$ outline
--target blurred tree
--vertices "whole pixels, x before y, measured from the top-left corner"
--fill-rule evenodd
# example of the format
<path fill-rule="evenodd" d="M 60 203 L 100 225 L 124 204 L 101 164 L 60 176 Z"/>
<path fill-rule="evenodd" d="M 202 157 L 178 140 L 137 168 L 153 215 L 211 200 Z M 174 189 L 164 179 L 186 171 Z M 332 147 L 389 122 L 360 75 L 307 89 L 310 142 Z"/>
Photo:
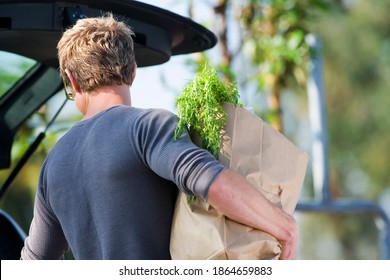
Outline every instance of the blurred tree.
<path fill-rule="evenodd" d="M 308 60 L 309 49 L 305 42 L 305 35 L 307 32 L 303 24 L 311 10 L 306 1 L 286 1 L 282 0 L 268 1 L 244 1 L 239 13 L 239 19 L 242 25 L 243 35 L 242 42 L 249 51 L 248 57 L 251 61 L 258 69 L 255 78 L 258 83 L 260 92 L 266 90 L 269 92 L 270 107 L 271 113 L 267 119 L 278 131 L 283 131 L 280 99 L 282 89 L 287 87 L 292 77 L 302 79 L 302 69 L 305 71 L 304 63 Z"/>
<path fill-rule="evenodd" d="M 323 43 L 323 55 L 325 63 L 324 73 L 330 143 L 331 187 L 336 197 L 378 199 L 390 184 L 388 173 L 389 167 L 388 153 L 390 146 L 390 118 L 386 115 L 390 104 L 388 92 L 390 64 L 390 21 L 386 13 L 390 5 L 390 1 L 376 1 L 310 0 L 299 1 L 289 0 L 246 0 L 240 1 L 217 0 L 204 1 L 214 13 L 214 24 L 212 28 L 219 38 L 220 56 L 203 54 L 198 62 L 202 63 L 206 60 L 211 60 L 230 81 L 236 79 L 244 82 L 238 85 L 240 94 L 245 96 L 249 84 L 256 84 L 256 92 L 268 93 L 271 100 L 268 115 L 264 108 L 258 113 L 278 129 L 283 130 L 281 100 L 282 92 L 294 92 L 295 100 L 306 104 L 306 71 L 311 50 L 306 44 L 305 38 L 308 33 L 318 34 Z M 369 215 L 338 215 L 324 214 L 300 217 L 305 245 L 301 248 L 300 257 L 305 259 L 327 258 L 350 259 L 372 259 L 379 258 L 378 232 L 374 218 Z M 324 252 L 317 252 L 318 246 L 323 240 L 323 235 L 312 233 L 319 226 L 318 233 L 329 232 L 329 239 L 337 250 L 334 254 Z M 192 7 L 192 15 L 196 21 L 196 9 Z"/>
<path fill-rule="evenodd" d="M 390 119 L 387 114 L 390 107 L 389 83 L 390 65 L 390 21 L 385 11 L 390 8 L 390 0 L 369 2 L 365 1 L 350 1 L 346 14 L 335 13 L 326 18 L 322 18 L 316 25 L 316 31 L 324 40 L 325 82 L 327 100 L 329 115 L 330 153 L 335 174 L 339 180 L 341 195 L 378 199 L 385 188 L 390 186 L 388 150 L 390 150 Z"/>
<path fill-rule="evenodd" d="M 390 147 L 390 120 L 388 113 L 390 106 L 389 84 L 390 64 L 390 50 L 389 46 L 390 21 L 386 11 L 390 8 L 390 1 L 356 1 L 345 1 L 344 13 L 334 12 L 321 18 L 313 25 L 313 29 L 322 38 L 325 69 L 325 85 L 328 109 L 328 125 L 330 145 L 330 158 L 332 182 L 337 189 L 339 197 L 370 199 L 376 201 L 390 188 L 390 178 L 388 174 L 390 167 L 389 155 Z M 368 216 L 361 216 L 348 222 L 350 231 L 344 230 L 347 226 L 344 220 L 337 216 L 330 216 L 329 221 L 346 227 L 333 227 L 334 234 L 345 248 L 341 255 L 345 258 L 378 258 L 377 254 L 371 249 L 379 246 L 373 241 L 378 238 L 376 226 Z M 371 236 L 371 243 L 361 241 L 360 246 L 350 246 L 358 243 L 364 236 L 368 241 Z M 367 249 L 363 253 L 362 248 Z"/>
<path fill-rule="evenodd" d="M 208 3 L 215 13 L 215 21 L 214 30 L 218 36 L 221 55 L 220 61 L 215 64 L 228 83 L 236 79 L 233 63 L 244 55 L 251 64 L 252 70 L 248 73 L 239 73 L 247 75 L 246 81 L 256 81 L 258 92 L 268 93 L 269 99 L 268 112 L 258 112 L 279 131 L 283 131 L 283 123 L 280 100 L 283 89 L 299 86 L 305 87 L 307 68 L 310 57 L 310 49 L 305 40 L 306 35 L 312 32 L 309 24 L 318 16 L 319 12 L 328 10 L 332 7 L 338 7 L 340 1 L 318 0 L 276 0 L 272 1 L 264 0 L 250 0 L 240 1 L 219 0 Z M 233 31 L 229 30 L 232 21 L 236 21 L 238 25 L 238 47 L 235 49 L 229 39 Z M 189 15 L 195 16 L 193 10 L 194 1 L 189 1 Z M 208 58 L 203 55 L 198 61 L 198 65 L 205 62 Z"/>

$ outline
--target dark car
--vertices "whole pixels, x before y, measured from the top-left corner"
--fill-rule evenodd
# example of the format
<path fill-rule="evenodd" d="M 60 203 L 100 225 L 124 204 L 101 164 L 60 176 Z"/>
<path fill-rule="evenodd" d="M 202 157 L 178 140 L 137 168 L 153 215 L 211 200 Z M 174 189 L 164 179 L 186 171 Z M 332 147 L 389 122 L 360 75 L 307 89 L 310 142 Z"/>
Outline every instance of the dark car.
<path fill-rule="evenodd" d="M 56 45 L 63 31 L 81 18 L 99 16 L 109 11 L 134 28 L 135 34 L 135 54 L 138 67 L 142 67 L 160 64 L 167 62 L 171 56 L 199 52 L 213 47 L 217 41 L 215 35 L 207 29 L 187 18 L 163 9 L 137 1 L 125 0 L 71 0 L 67 1 L 45 0 L 0 0 L 0 51 L 14 54 L 28 58 L 29 67 L 10 88 L 0 93 L 0 170 L 10 169 L 12 160 L 11 151 L 15 136 L 26 121 L 44 104 L 57 93 L 63 89 L 63 84 L 59 75 L 56 49 Z M 0 255 L 2 260 L 9 259 L 18 259 L 26 235 L 11 216 L 0 208 Z M 4 194 L 21 168 L 41 142 L 45 135 L 43 131 L 35 140 L 13 169 L 8 172 L 9 175 L 5 181 L 1 182 L 0 199 L 4 199 Z M 3 65 L 10 62 L 0 61 Z"/>

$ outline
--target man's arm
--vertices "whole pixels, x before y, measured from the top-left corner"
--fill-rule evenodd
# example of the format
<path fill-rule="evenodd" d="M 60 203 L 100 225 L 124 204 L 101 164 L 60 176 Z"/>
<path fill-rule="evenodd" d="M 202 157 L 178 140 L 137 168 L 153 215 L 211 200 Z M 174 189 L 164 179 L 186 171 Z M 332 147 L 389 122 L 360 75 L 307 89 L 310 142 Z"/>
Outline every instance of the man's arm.
<path fill-rule="evenodd" d="M 26 238 L 24 246 L 21 252 L 21 259 L 26 260 L 36 260 L 38 259 L 43 260 L 62 259 L 64 258 L 64 254 L 68 249 L 68 245 L 60 225 L 53 217 L 45 206 L 42 198 L 39 193 L 37 193 L 34 208 L 34 216 L 30 228 L 28 237 Z"/>
<path fill-rule="evenodd" d="M 207 200 L 211 205 L 226 216 L 236 221 L 251 227 L 261 230 L 270 234 L 278 240 L 282 246 L 282 250 L 280 259 L 294 259 L 296 252 L 298 232 L 298 227 L 293 217 L 269 201 L 242 176 L 233 170 L 226 169 L 215 180 L 210 187 Z"/>

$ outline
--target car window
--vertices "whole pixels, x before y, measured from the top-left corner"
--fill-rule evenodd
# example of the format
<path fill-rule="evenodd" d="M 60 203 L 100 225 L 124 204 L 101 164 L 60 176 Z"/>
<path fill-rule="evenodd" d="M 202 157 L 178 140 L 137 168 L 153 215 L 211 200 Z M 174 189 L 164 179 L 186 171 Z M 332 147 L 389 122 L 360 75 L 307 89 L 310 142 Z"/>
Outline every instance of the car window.
<path fill-rule="evenodd" d="M 0 51 L 0 100 L 8 90 L 22 77 L 37 63 L 35 60 L 18 55 L 8 52 Z"/>

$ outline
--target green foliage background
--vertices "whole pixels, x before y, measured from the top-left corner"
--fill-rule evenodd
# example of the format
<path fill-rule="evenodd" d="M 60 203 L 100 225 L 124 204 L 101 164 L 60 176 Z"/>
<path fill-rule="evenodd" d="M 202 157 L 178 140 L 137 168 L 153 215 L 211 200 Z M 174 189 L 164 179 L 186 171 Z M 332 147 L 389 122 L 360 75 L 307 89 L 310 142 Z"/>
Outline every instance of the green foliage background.
<path fill-rule="evenodd" d="M 304 36 L 311 33 L 316 35 L 321 39 L 324 65 L 324 83 L 326 102 L 329 144 L 330 172 L 330 189 L 332 198 L 361 199 L 380 203 L 390 213 L 388 197 L 390 184 L 389 168 L 390 134 L 390 120 L 388 113 L 390 106 L 389 84 L 390 58 L 390 20 L 387 14 L 390 4 L 390 0 L 376 1 L 352 0 L 348 1 L 316 0 L 233 1 L 220 0 L 206 2 L 221 16 L 224 8 L 229 27 L 239 25 L 241 36 L 233 36 L 229 33 L 231 41 L 221 49 L 225 56 L 219 61 L 212 56 L 214 63 L 221 63 L 226 68 L 226 60 L 231 73 L 239 80 L 238 86 L 240 95 L 251 101 L 262 99 L 249 97 L 255 95 L 267 98 L 274 95 L 281 100 L 267 105 L 257 103 L 243 104 L 255 108 L 256 113 L 273 123 L 275 117 L 281 117 L 285 134 L 298 145 L 304 147 L 310 153 L 310 140 L 306 83 L 309 51 Z M 295 213 L 301 229 L 299 259 L 378 259 L 385 248 L 379 243 L 378 219 L 367 213 L 309 213 Z M 310 166 L 302 193 L 302 199 L 315 199 Z M 239 50 L 234 49 L 234 41 L 241 40 Z M 212 27 L 218 32 L 220 23 Z M 219 44 L 227 41 L 222 32 L 222 40 Z"/>
<path fill-rule="evenodd" d="M 329 149 L 331 172 L 331 187 L 333 196 L 356 199 L 367 199 L 380 202 L 388 209 L 387 204 L 382 198 L 389 193 L 390 179 L 388 171 L 390 167 L 389 153 L 390 149 L 390 118 L 388 114 L 390 106 L 389 84 L 390 64 L 390 50 L 389 46 L 390 22 L 387 12 L 390 7 L 390 1 L 344 1 L 350 3 L 342 10 L 322 15 L 313 25 L 314 32 L 320 36 L 323 42 L 324 72 L 326 99 L 328 113 Z M 333 236 L 340 248 L 338 253 L 329 252 L 323 255 L 331 258 L 354 259 L 371 259 L 380 258 L 379 254 L 383 248 L 378 243 L 377 221 L 371 215 L 334 215 L 311 217 L 310 221 L 318 225 L 319 229 L 332 229 L 328 236 Z M 302 240 L 308 240 L 314 236 L 307 232 Z M 319 258 L 318 254 L 313 248 L 310 253 Z M 313 239 L 319 243 L 322 235 Z M 314 228 L 308 224 L 306 228 Z"/>
<path fill-rule="evenodd" d="M 379 202 L 388 209 L 390 192 L 390 161 L 389 157 L 390 145 L 390 118 L 388 114 L 390 105 L 390 18 L 387 14 L 390 9 L 390 0 L 375 1 L 359 0 L 340 1 L 290 0 L 278 0 L 277 4 L 290 6 L 299 3 L 305 13 L 311 15 L 298 25 L 304 32 L 309 31 L 319 36 L 323 42 L 324 77 L 328 120 L 331 193 L 333 198 L 367 199 Z M 381 250 L 376 220 L 370 214 L 308 214 L 296 213 L 301 230 L 299 259 L 379 259 Z M 31 220 L 33 200 L 40 167 L 47 152 L 64 130 L 48 135 L 42 146 L 23 169 L 0 204 L 0 208 L 5 209 L 13 216 L 27 233 Z M 302 83 L 291 83 L 295 78 L 296 82 L 305 75 L 304 67 L 300 74 L 286 67 L 296 77 L 284 80 L 281 99 L 282 118 L 287 136 L 299 145 L 305 146 L 309 140 L 306 90 Z M 251 57 L 247 52 L 254 48 L 242 48 L 233 58 L 246 59 L 245 65 L 250 64 L 254 67 L 242 68 L 242 64 L 234 62 L 227 67 L 214 58 L 213 63 L 218 64 L 230 80 L 237 78 L 239 94 L 248 102 L 243 106 L 252 106 L 260 116 L 273 116 L 266 111 L 271 110 L 258 101 L 260 96 L 267 96 L 266 81 L 261 77 L 263 68 L 255 67 L 261 57 Z M 47 112 L 43 109 L 18 132 L 13 152 L 16 156 L 21 154 L 47 120 Z M 6 65 L 0 63 L 0 96 L 19 74 L 14 72 Z M 312 199 L 313 195 L 311 174 L 309 169 L 302 194 L 302 198 Z M 270 1 L 246 1 L 227 1 L 231 21 L 235 21 L 233 3 L 256 5 Z M 0 170 L 0 183 L 4 181 L 10 170 Z M 300 30 L 292 38 L 293 42 L 303 42 Z M 218 1 L 201 1 L 213 10 Z M 299 58 L 299 52 L 292 52 L 294 60 L 303 65 Z M 23 70 L 27 66 L 22 63 L 18 67 Z M 288 20 L 295 20 L 290 13 Z M 212 23 L 205 23 L 213 30 Z M 25 205 L 24 209 L 14 205 Z M 201 2 L 193 1 L 194 6 Z"/>

